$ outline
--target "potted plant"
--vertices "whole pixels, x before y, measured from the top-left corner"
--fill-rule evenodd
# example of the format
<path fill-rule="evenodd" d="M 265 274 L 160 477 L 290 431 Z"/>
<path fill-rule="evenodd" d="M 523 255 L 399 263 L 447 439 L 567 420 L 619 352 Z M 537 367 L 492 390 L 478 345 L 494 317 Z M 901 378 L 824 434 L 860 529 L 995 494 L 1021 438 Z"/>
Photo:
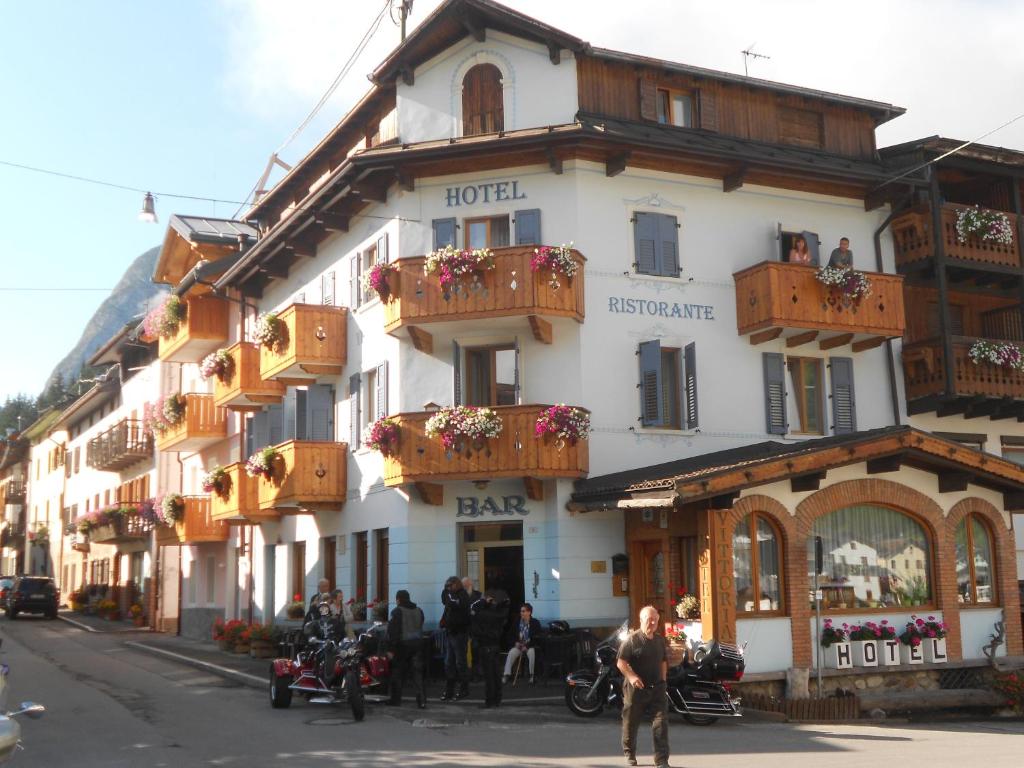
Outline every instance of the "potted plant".
<path fill-rule="evenodd" d="M 275 627 L 271 624 L 266 624 L 254 623 L 249 627 L 250 649 L 250 653 L 253 658 L 272 658 L 276 655 L 277 647 L 277 632 Z"/>
<path fill-rule="evenodd" d="M 852 667 L 852 653 L 848 637 L 849 626 L 845 623 L 840 627 L 834 625 L 831 619 L 826 619 L 822 630 L 820 643 L 825 650 L 825 662 L 827 667 L 837 669 L 846 669 Z"/>
<path fill-rule="evenodd" d="M 1005 342 L 994 342 L 983 340 L 976 340 L 969 349 L 969 355 L 971 362 L 975 365 L 989 363 L 1010 370 L 1024 370 L 1024 354 L 1018 345 Z"/>
<path fill-rule="evenodd" d="M 440 437 L 449 459 L 453 456 L 453 451 L 461 453 L 467 440 L 474 449 L 479 450 L 484 447 L 486 439 L 497 437 L 502 429 L 501 419 L 493 409 L 485 407 L 463 406 L 442 408 L 428 419 L 425 425 L 425 432 L 428 437 Z"/>
<path fill-rule="evenodd" d="M 220 650 L 227 651 L 231 649 L 231 645 L 226 635 L 226 626 L 222 617 L 216 617 L 212 626 L 212 638 L 217 643 Z"/>
<path fill-rule="evenodd" d="M 296 594 L 293 596 L 293 600 L 286 608 L 286 616 L 290 619 L 303 619 L 306 612 L 306 607 L 300 594 Z"/>
<path fill-rule="evenodd" d="M 222 383 L 228 381 L 232 378 L 234 371 L 234 359 L 226 349 L 218 349 L 205 357 L 200 364 L 200 374 L 205 379 L 209 379 L 214 376 Z"/>
<path fill-rule="evenodd" d="M 668 648 L 668 663 L 671 668 L 681 663 L 686 652 L 688 636 L 681 622 L 665 622 L 664 629 L 664 633 Z"/>
<path fill-rule="evenodd" d="M 904 630 L 899 634 L 901 663 L 914 665 L 924 663 L 923 651 L 921 647 L 923 639 L 921 628 L 925 622 L 912 615 L 911 621 L 906 624 Z"/>
<path fill-rule="evenodd" d="M 946 637 L 948 633 L 948 626 L 946 622 L 933 616 L 929 616 L 925 619 L 916 619 L 914 623 L 920 622 L 919 626 L 922 637 L 922 645 L 925 663 L 946 663 L 948 659 L 946 652 Z"/>
<path fill-rule="evenodd" d="M 179 297 L 172 295 L 167 295 L 160 303 L 147 313 L 143 320 L 143 335 L 149 339 L 166 338 L 172 337 L 177 333 L 181 323 L 186 318 L 187 306 Z"/>
<path fill-rule="evenodd" d="M 443 248 L 433 251 L 425 257 L 424 270 L 426 274 L 437 274 L 445 300 L 450 300 L 451 293 L 460 291 L 460 278 L 471 276 L 474 289 L 480 285 L 479 280 L 481 274 L 494 269 L 495 263 L 493 252 L 489 249 L 467 249 L 459 250 L 450 244 Z"/>
<path fill-rule="evenodd" d="M 172 527 L 177 523 L 182 521 L 184 517 L 185 507 L 184 499 L 180 494 L 174 493 L 164 494 L 160 501 L 158 517 L 158 522 L 165 526 Z"/>
<path fill-rule="evenodd" d="M 115 602 L 109 599 L 101 599 L 96 606 L 96 613 L 102 618 L 110 621 L 119 620 L 120 616 L 119 611 Z"/>
<path fill-rule="evenodd" d="M 534 255 L 531 260 L 531 268 L 533 272 L 549 271 L 551 275 L 548 283 L 552 289 L 558 289 L 561 284 L 559 276 L 567 278 L 570 282 L 578 269 L 578 264 L 572 254 L 572 244 L 557 246 L 542 246 L 534 250 Z"/>
<path fill-rule="evenodd" d="M 215 493 L 222 498 L 228 495 L 230 488 L 230 476 L 222 467 L 218 465 L 204 475 L 201 481 L 202 490 L 206 493 Z"/>
<path fill-rule="evenodd" d="M 144 611 L 142 605 L 135 603 L 130 606 L 129 611 L 134 626 L 141 627 L 145 625 Z"/>
<path fill-rule="evenodd" d="M 267 480 L 271 480 L 273 478 L 275 462 L 280 458 L 280 454 L 276 447 L 268 446 L 253 454 L 246 462 L 245 467 L 246 474 L 251 477 L 261 477 Z"/>
<path fill-rule="evenodd" d="M 224 638 L 228 645 L 228 649 L 236 653 L 249 653 L 249 644 L 248 637 L 242 638 L 247 629 L 247 624 L 243 621 L 237 619 L 233 619 L 225 623 L 224 628 Z"/>
<path fill-rule="evenodd" d="M 88 596 L 84 590 L 79 589 L 69 593 L 68 600 L 72 611 L 83 612 L 88 604 Z"/>
<path fill-rule="evenodd" d="M 384 417 L 375 421 L 369 428 L 364 442 L 368 448 L 378 451 L 385 456 L 392 456 L 397 452 L 400 433 L 399 423 L 395 419 Z"/>
<path fill-rule="evenodd" d="M 388 263 L 376 263 L 366 272 L 362 275 L 362 283 L 364 291 L 374 290 L 382 302 L 389 302 L 392 292 L 389 283 L 389 279 L 391 275 L 395 270 L 394 266 Z"/>
<path fill-rule="evenodd" d="M 871 667 L 878 666 L 880 662 L 880 646 L 883 635 L 882 625 L 870 621 L 860 624 L 854 624 L 849 627 L 849 636 L 855 665 L 863 667 Z M 888 624 L 883 619 L 883 625 Z"/>
<path fill-rule="evenodd" d="M 567 442 L 574 447 L 579 440 L 587 438 L 591 430 L 591 426 L 589 413 L 583 409 L 562 404 L 558 404 L 545 409 L 539 415 L 535 423 L 535 435 L 546 440 L 554 440 L 557 448 L 560 452 Z"/>
<path fill-rule="evenodd" d="M 1013 228 L 1008 217 L 1003 213 L 974 206 L 973 208 L 958 209 L 955 226 L 959 243 L 963 244 L 971 239 L 1005 245 L 1013 245 Z"/>
<path fill-rule="evenodd" d="M 276 312 L 268 312 L 258 316 L 253 332 L 253 339 L 258 345 L 262 346 L 275 353 L 280 353 L 287 344 L 287 326 L 279 317 Z"/>

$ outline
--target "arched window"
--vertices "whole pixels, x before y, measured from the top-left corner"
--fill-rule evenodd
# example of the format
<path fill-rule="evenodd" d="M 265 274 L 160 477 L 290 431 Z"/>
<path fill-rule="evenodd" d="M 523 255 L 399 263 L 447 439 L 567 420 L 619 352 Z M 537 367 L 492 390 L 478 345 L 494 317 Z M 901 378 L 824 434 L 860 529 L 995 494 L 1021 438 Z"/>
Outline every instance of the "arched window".
<path fill-rule="evenodd" d="M 809 583 L 814 586 L 814 537 L 821 536 L 823 544 L 823 571 L 818 578 L 823 608 L 841 610 L 907 608 L 929 604 L 932 598 L 930 542 L 923 526 L 910 516 L 888 508 L 868 505 L 858 505 L 837 510 L 816 519 L 808 544 L 808 565 Z"/>
<path fill-rule="evenodd" d="M 504 130 L 502 74 L 498 67 L 492 64 L 479 64 L 472 67 L 466 74 L 463 81 L 462 102 L 463 136 L 469 136 L 500 131 Z"/>
<path fill-rule="evenodd" d="M 780 538 L 771 522 L 761 513 L 754 512 L 747 515 L 737 524 L 733 536 L 733 562 L 737 614 L 779 613 L 782 608 L 781 564 L 779 543 Z"/>
<path fill-rule="evenodd" d="M 976 515 L 970 514 L 963 518 L 957 526 L 955 538 L 955 548 L 958 598 L 961 604 L 994 604 L 994 571 L 992 539 L 988 527 Z"/>

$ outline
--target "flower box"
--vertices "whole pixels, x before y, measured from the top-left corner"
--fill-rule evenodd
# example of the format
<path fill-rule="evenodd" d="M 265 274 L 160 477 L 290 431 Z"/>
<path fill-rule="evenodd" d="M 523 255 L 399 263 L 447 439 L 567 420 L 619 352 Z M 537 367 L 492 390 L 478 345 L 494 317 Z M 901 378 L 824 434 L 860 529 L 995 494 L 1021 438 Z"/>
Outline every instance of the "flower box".
<path fill-rule="evenodd" d="M 272 658 L 276 656 L 277 648 L 278 644 L 272 640 L 260 640 L 254 639 L 250 641 L 250 655 L 254 658 Z"/>
<path fill-rule="evenodd" d="M 879 646 L 881 664 L 884 666 L 897 666 L 901 663 L 900 644 L 898 640 L 894 638 L 880 641 Z"/>
<path fill-rule="evenodd" d="M 922 648 L 922 644 L 914 645 L 900 644 L 900 658 L 901 664 L 919 665 L 924 663 L 924 656 Z"/>
<path fill-rule="evenodd" d="M 855 666 L 862 667 L 874 667 L 879 665 L 880 654 L 878 641 L 864 640 L 855 640 L 851 642 L 853 654 L 853 662 Z"/>
<path fill-rule="evenodd" d="M 926 638 L 920 647 L 923 648 L 923 654 L 925 662 L 935 664 L 948 662 L 948 658 L 946 650 L 946 642 L 945 638 Z"/>
<path fill-rule="evenodd" d="M 851 644 L 848 640 L 830 644 L 824 648 L 825 666 L 832 669 L 850 669 L 853 665 L 853 660 Z"/>

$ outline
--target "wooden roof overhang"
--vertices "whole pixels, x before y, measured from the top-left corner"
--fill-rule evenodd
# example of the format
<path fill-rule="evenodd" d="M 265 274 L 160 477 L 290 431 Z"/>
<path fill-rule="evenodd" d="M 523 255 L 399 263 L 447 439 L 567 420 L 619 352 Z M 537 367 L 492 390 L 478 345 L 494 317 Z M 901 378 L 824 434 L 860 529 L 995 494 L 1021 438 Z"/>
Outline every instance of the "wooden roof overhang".
<path fill-rule="evenodd" d="M 183 216 L 175 214 L 171 216 L 154 271 L 153 282 L 177 286 L 201 262 L 213 263 L 228 259 L 237 254 L 242 246 L 256 241 L 256 229 L 246 223 L 222 219 Z M 197 284 L 191 288 L 190 293 L 204 293 L 210 290 L 209 286 Z"/>
<path fill-rule="evenodd" d="M 817 490 L 829 471 L 851 465 L 864 463 L 867 475 L 895 473 L 905 466 L 936 474 L 937 493 L 962 492 L 971 484 L 1002 493 L 1004 510 L 1011 511 L 1024 509 L 1024 468 L 1010 461 L 910 427 L 893 427 L 840 437 L 806 441 L 790 445 L 768 443 L 748 448 L 762 448 L 766 455 L 661 477 L 637 475 L 633 481 L 619 488 L 601 487 L 601 477 L 579 482 L 568 509 L 579 511 L 642 507 L 680 507 L 697 504 L 714 509 L 730 509 L 743 491 L 789 479 L 793 493 Z M 690 460 L 683 460 L 677 464 L 683 470 Z"/>

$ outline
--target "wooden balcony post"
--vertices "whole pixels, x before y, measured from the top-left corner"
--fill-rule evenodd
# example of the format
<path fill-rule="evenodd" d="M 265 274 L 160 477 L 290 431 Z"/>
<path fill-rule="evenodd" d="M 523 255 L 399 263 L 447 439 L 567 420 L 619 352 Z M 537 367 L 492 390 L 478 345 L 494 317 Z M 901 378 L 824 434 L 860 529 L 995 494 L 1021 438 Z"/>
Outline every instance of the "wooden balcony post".
<path fill-rule="evenodd" d="M 945 377 L 945 393 L 948 397 L 954 379 L 954 366 L 951 331 L 951 322 L 948 292 L 948 278 L 943 228 L 941 199 L 938 176 L 935 166 L 930 166 L 928 170 L 929 174 L 929 193 L 933 231 L 933 244 L 937 285 L 940 333 L 944 350 L 943 361 Z"/>

